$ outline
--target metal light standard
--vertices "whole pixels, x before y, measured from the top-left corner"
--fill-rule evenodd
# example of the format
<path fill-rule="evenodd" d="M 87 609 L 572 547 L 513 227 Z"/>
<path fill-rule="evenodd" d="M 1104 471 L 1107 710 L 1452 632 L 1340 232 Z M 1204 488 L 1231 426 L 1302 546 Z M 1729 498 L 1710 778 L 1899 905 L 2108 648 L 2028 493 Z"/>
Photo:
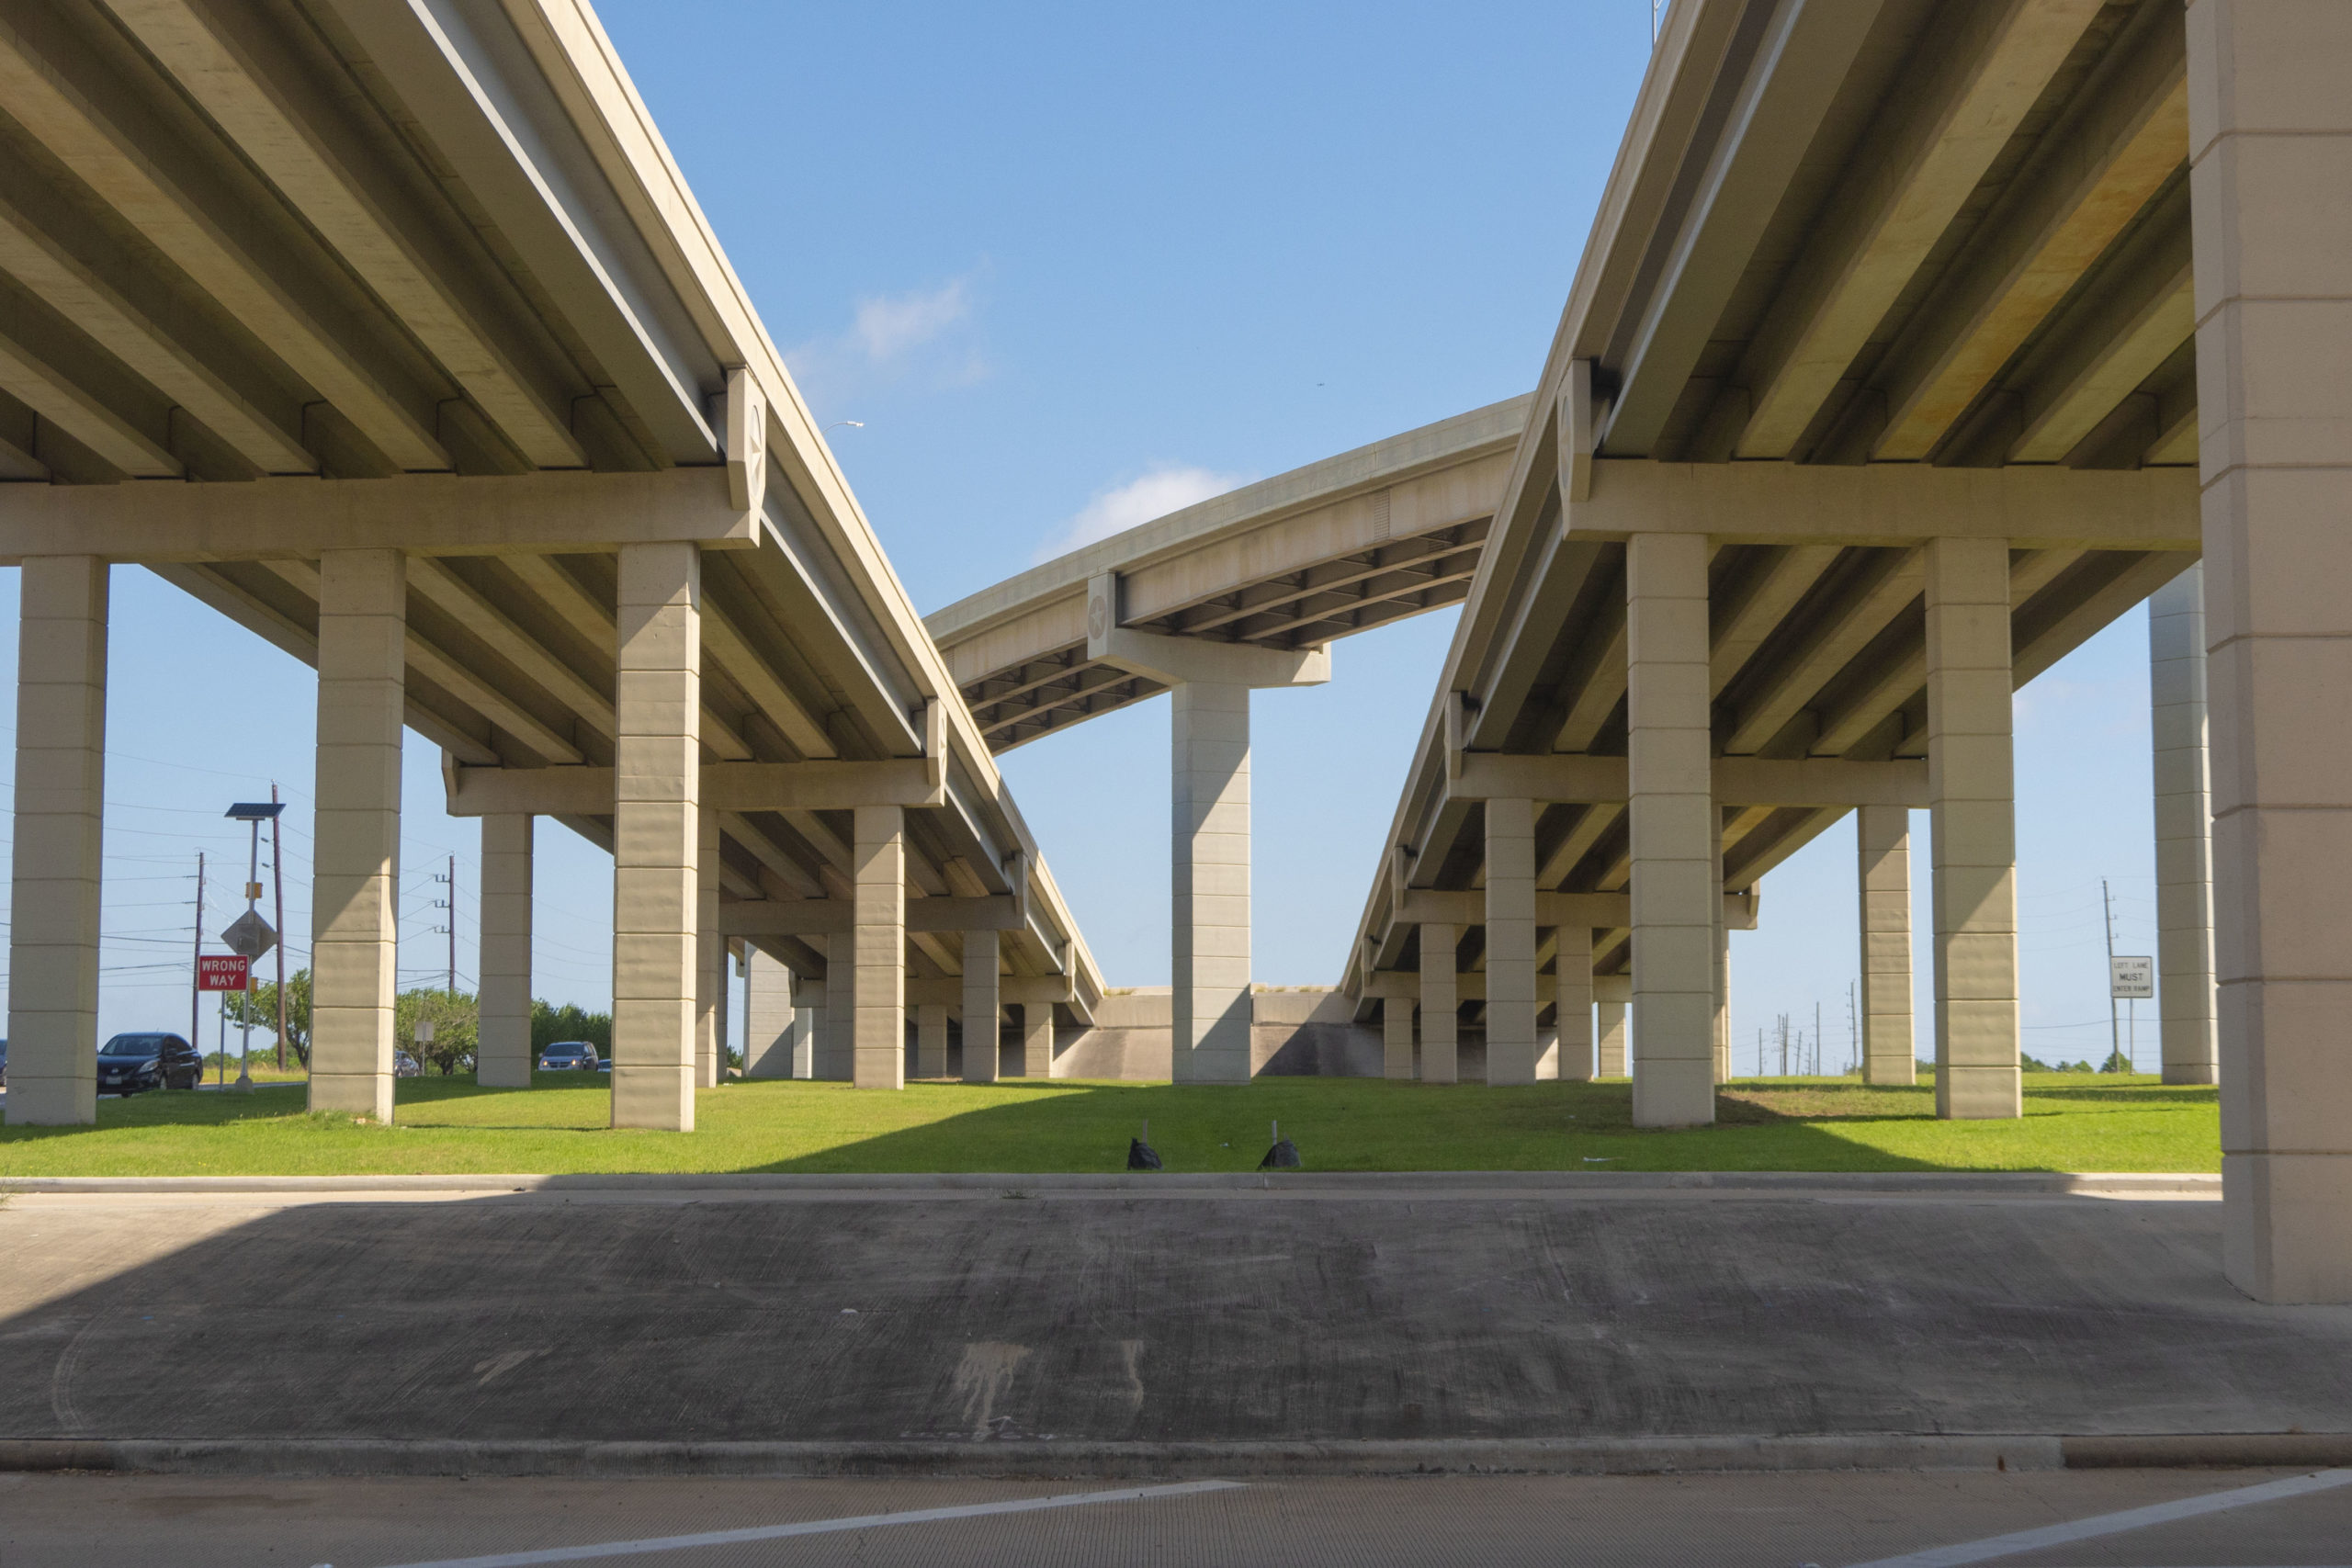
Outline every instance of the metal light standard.
<path fill-rule="evenodd" d="M 242 1027 L 240 1076 L 233 1089 L 238 1092 L 251 1092 L 252 1086 L 249 1070 L 253 1001 L 251 963 L 268 953 L 277 944 L 277 935 L 255 908 L 264 889 L 258 878 L 258 828 L 263 821 L 274 822 L 284 808 L 282 802 L 233 803 L 225 815 L 232 819 L 248 822 L 250 832 L 249 873 L 245 886 L 248 909 L 221 934 L 221 940 L 235 953 L 248 960 L 244 1003 L 241 1008 Z"/>

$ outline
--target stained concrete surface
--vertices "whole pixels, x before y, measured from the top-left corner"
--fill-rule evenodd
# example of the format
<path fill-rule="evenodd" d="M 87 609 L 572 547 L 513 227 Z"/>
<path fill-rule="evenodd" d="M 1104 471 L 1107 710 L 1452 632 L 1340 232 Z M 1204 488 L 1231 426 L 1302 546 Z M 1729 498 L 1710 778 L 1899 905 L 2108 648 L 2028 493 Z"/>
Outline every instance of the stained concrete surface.
<path fill-rule="evenodd" d="M 1278 1568 L 1442 1563 L 1772 1568 L 1856 1563 L 2255 1484 L 2289 1472 L 2110 1472 L 1437 1478 L 1253 1483 L 1237 1490 L 673 1551 L 620 1559 L 661 1568 L 901 1563 L 943 1568 L 1128 1562 Z M 942 1481 L 200 1481 L 154 1477 L 0 1476 L 0 1560 L 16 1568 L 244 1568 L 259 1562 L 366 1568 L 1067 1494 L 1073 1486 Z M 2311 1564 L 2352 1562 L 2352 1487 L 1998 1559 L 2020 1568 L 2056 1564 Z"/>
<path fill-rule="evenodd" d="M 451 1201 L 323 1201 L 300 1195 L 16 1195 L 0 1218 L 0 1438 L 1253 1441 L 1881 1433 L 2342 1432 L 2352 1424 L 2352 1309 L 2258 1306 L 2222 1280 L 2218 1203 L 1757 1192 L 1278 1197 L 956 1193 L 723 1195 L 553 1191 Z"/>

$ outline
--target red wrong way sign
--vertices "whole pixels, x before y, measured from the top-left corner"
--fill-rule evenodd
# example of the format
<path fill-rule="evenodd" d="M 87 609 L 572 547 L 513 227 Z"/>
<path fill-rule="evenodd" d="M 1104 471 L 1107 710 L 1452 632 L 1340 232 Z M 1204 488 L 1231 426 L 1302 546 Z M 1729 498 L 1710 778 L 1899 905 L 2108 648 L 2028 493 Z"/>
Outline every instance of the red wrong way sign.
<path fill-rule="evenodd" d="M 243 955 L 232 954 L 198 955 L 197 962 L 198 989 L 202 992 L 244 991 L 248 986 L 251 961 Z"/>

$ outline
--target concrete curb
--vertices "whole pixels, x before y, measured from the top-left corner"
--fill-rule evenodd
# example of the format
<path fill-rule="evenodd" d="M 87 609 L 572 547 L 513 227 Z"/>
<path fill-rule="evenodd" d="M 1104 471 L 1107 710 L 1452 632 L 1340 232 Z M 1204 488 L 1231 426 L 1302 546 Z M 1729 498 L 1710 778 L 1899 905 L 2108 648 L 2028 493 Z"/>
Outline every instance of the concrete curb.
<path fill-rule="evenodd" d="M 786 1173 L 492 1174 L 163 1177 L 0 1177 L 0 1193 L 117 1193 L 616 1192 L 745 1194 L 870 1192 L 1001 1194 L 1285 1193 L 1319 1196 L 1482 1194 L 1502 1190 L 1589 1193 L 1710 1191 L 1819 1192 L 1905 1195 L 2216 1197 L 2222 1178 L 2200 1173 L 1906 1172 L 1678 1172 L 1442 1171 L 1329 1173 L 978 1173 L 833 1175 Z"/>
<path fill-rule="evenodd" d="M 1991 1435 L 1891 1434 L 1500 1439 L 1156 1443 L 1053 1441 L 921 1442 L 667 1442 L 517 1440 L 232 1439 L 0 1439 L 0 1472 L 85 1472 L 199 1475 L 848 1478 L 906 1475 L 1014 1478 L 1156 1479 L 1429 1474 L 1649 1474 L 1680 1472 L 2138 1468 L 2330 1467 L 2352 1464 L 2352 1432 L 2318 1434 Z"/>
<path fill-rule="evenodd" d="M 1392 1441 L 1136 1443 L 1050 1441 L 975 1442 L 628 1442 L 245 1439 L 223 1441 L 58 1439 L 0 1440 L 0 1471 L 103 1471 L 172 1474 L 382 1476 L 488 1475 L 599 1478 L 942 1476 L 1109 1479 L 1386 1475 L 1419 1473 L 1650 1473 L 1737 1471 L 2057 1469 L 2064 1463 L 2061 1439 L 2053 1437 L 1848 1436 Z"/>

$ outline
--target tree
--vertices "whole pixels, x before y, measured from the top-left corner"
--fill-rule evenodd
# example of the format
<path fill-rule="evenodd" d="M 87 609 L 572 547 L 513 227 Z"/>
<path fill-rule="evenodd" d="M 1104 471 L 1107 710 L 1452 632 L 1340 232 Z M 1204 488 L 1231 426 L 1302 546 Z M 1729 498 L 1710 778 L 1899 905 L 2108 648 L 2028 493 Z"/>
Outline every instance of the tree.
<path fill-rule="evenodd" d="M 309 1068 L 311 1011 L 311 972 L 305 968 L 289 976 L 287 982 L 287 1043 L 292 1047 L 305 1070 Z M 277 985 L 274 982 L 258 983 L 250 993 L 229 992 L 222 997 L 230 1022 L 243 1025 L 249 1013 L 255 1029 L 269 1031 L 274 1035 L 277 1025 Z"/>
<path fill-rule="evenodd" d="M 395 999 L 395 1041 L 399 1047 L 411 1053 L 421 1064 L 432 1064 L 445 1076 L 474 1064 L 479 1031 L 479 1007 L 477 998 L 457 991 L 439 988 L 419 988 L 399 994 Z M 428 1019 L 434 1026 L 432 1041 L 420 1044 L 416 1038 L 416 1024 Z"/>
<path fill-rule="evenodd" d="M 601 1056 L 610 1055 L 612 1021 L 609 1013 L 587 1011 L 570 1002 L 558 1008 L 542 998 L 535 998 L 532 1004 L 531 1048 L 535 1058 L 547 1045 L 561 1041 L 583 1041 L 596 1047 Z"/>

